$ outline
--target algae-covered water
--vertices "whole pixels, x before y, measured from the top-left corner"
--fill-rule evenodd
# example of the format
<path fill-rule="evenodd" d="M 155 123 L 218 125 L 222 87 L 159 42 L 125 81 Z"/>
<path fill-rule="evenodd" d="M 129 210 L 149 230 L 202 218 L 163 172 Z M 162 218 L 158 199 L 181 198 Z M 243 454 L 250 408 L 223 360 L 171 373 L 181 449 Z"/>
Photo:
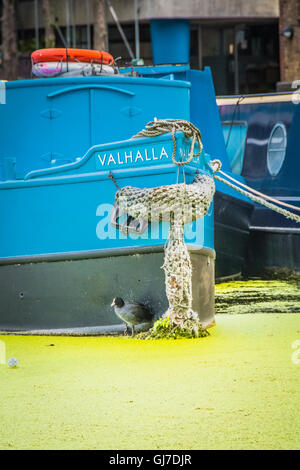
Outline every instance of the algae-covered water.
<path fill-rule="evenodd" d="M 0 336 L 6 348 L 6 360 L 12 356 L 19 360 L 19 368 L 11 369 L 5 364 L 0 365 L 0 449 L 254 449 L 300 449 L 300 340 L 300 315 L 287 313 L 283 315 L 271 313 L 256 315 L 246 313 L 242 315 L 216 314 L 217 324 L 206 338 L 194 339 L 146 341 L 120 337 L 58 337 Z"/>
<path fill-rule="evenodd" d="M 237 281 L 219 284 L 215 285 L 215 313 L 239 314 L 250 313 L 300 313 L 300 277 L 293 280 L 287 281 L 277 280 L 261 280 Z"/>

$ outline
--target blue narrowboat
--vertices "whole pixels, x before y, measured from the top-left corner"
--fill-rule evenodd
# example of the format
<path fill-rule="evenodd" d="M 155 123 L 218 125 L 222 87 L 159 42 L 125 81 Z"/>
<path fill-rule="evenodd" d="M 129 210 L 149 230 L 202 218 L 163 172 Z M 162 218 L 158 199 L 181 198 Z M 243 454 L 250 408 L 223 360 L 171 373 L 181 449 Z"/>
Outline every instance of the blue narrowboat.
<path fill-rule="evenodd" d="M 163 314 L 167 307 L 163 270 L 163 252 L 168 233 L 168 222 L 151 223 L 140 233 L 136 223 L 130 233 L 122 231 L 122 224 L 116 218 L 113 204 L 118 186 L 152 187 L 174 184 L 184 178 L 172 161 L 173 143 L 171 134 L 155 137 L 132 138 L 152 119 L 181 119 L 192 122 L 201 132 L 204 149 L 199 157 L 185 166 L 185 180 L 189 185 L 197 172 L 212 174 L 208 161 L 218 157 L 227 173 L 231 172 L 210 70 L 191 70 L 188 65 L 163 65 L 161 56 L 154 67 L 135 67 L 113 75 L 77 76 L 26 80 L 4 83 L 5 97 L 0 106 L 1 137 L 0 142 L 0 330 L 61 329 L 116 325 L 119 321 L 110 306 L 113 298 L 117 296 L 151 304 L 156 314 Z M 244 266 L 249 232 L 249 221 L 253 206 L 248 199 L 217 181 L 215 200 L 205 217 L 184 226 L 185 236 L 193 267 L 193 306 L 204 326 L 214 322 L 214 298 L 215 256 L 217 277 L 228 276 L 240 272 Z M 181 133 L 176 133 L 176 159 L 188 154 L 190 143 Z M 153 22 L 153 37 L 158 40 L 166 28 Z M 177 54 L 172 63 L 183 62 Z M 187 38 L 184 21 L 182 22 L 184 37 Z M 236 176 L 241 182 L 244 176 Z"/>
<path fill-rule="evenodd" d="M 1 329 L 36 329 L 81 327 L 119 323 L 110 306 L 112 298 L 118 296 L 151 303 L 155 311 L 163 313 L 167 306 L 167 300 L 164 292 L 163 249 L 168 233 L 159 229 L 155 237 L 132 233 L 126 236 L 110 225 L 109 220 L 117 188 L 109 177 L 111 173 L 120 186 L 150 187 L 177 183 L 177 168 L 171 161 L 173 143 L 170 135 L 153 138 L 127 139 L 141 130 L 141 124 L 152 120 L 154 109 L 157 118 L 179 118 L 190 120 L 189 100 L 190 84 L 183 81 L 113 76 L 113 77 L 69 78 L 19 81 L 6 83 L 6 104 L 0 108 L 2 133 L 1 140 L 0 214 L 1 220 L 0 243 Z M 214 250 L 213 239 L 213 215 L 212 207 L 208 215 L 197 222 L 197 230 L 186 226 L 186 236 L 194 269 L 194 307 L 204 323 L 213 321 Z M 197 170 L 205 170 L 203 157 L 185 169 L 188 184 Z M 182 151 L 187 145 L 179 134 L 177 147 Z"/>

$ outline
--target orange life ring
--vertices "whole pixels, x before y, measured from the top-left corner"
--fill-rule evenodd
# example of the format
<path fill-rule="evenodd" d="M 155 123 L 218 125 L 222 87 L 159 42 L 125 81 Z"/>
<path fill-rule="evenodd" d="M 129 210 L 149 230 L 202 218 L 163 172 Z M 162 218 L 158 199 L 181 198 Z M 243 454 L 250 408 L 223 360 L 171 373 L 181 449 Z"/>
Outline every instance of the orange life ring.
<path fill-rule="evenodd" d="M 50 48 L 46 49 L 40 49 L 33 52 L 31 56 L 32 63 L 49 62 L 60 62 L 58 61 L 67 62 L 91 62 L 99 64 L 111 65 L 114 61 L 113 56 L 105 51 L 91 50 L 85 49 L 63 48 Z"/>

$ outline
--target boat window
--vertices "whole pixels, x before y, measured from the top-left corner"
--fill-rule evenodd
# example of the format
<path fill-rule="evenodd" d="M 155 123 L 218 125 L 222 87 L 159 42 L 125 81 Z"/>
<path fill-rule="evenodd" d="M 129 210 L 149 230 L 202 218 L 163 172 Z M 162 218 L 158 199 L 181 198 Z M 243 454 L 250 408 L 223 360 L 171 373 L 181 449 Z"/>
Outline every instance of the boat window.
<path fill-rule="evenodd" d="M 279 172 L 285 159 L 287 140 L 286 129 L 283 123 L 277 123 L 273 128 L 271 132 L 268 144 L 267 155 L 267 165 L 269 172 L 272 176 L 276 176 Z"/>
<path fill-rule="evenodd" d="M 243 165 L 245 146 L 247 131 L 247 125 L 245 122 L 237 121 L 224 121 L 222 124 L 223 131 L 227 152 L 232 173 L 240 175 L 242 171 Z"/>

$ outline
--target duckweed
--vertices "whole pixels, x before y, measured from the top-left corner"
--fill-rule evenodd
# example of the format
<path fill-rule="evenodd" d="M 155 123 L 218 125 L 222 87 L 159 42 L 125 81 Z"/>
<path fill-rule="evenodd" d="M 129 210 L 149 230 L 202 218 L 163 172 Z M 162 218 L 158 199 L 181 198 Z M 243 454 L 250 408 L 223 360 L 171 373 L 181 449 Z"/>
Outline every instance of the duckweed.
<path fill-rule="evenodd" d="M 0 336 L 0 340 L 5 342 L 7 358 L 13 356 L 19 359 L 19 368 L 12 369 L 0 363 L 0 449 L 88 449 L 122 449 L 126 450 L 145 449 L 164 450 L 221 449 L 300 449 L 300 369 L 293 359 L 295 341 L 300 339 L 300 316 L 296 314 L 226 315 L 216 314 L 216 325 L 205 338 L 195 339 L 148 341 L 118 337 L 60 337 Z"/>
<path fill-rule="evenodd" d="M 223 314 L 268 313 L 300 313 L 300 279 L 289 280 L 260 280 L 238 281 L 216 284 L 215 289 L 215 312 Z"/>

